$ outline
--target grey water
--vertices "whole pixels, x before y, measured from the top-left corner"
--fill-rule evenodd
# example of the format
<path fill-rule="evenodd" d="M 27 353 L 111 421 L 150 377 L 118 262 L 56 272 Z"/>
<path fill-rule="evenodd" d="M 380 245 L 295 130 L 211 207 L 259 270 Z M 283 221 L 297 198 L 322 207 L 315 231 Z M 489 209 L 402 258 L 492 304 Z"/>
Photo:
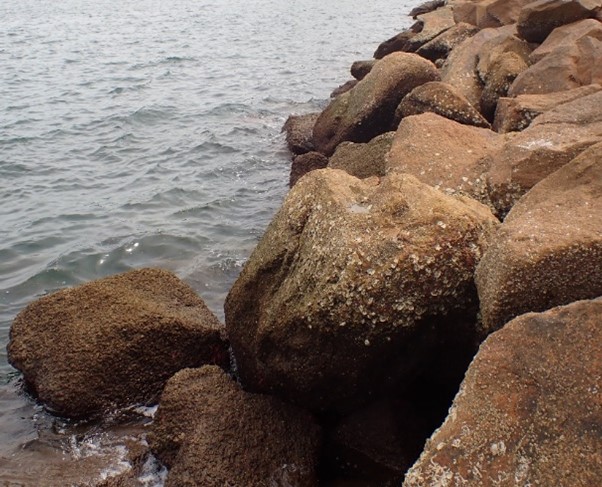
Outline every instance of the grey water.
<path fill-rule="evenodd" d="M 141 441 L 140 428 L 71 425 L 51 417 L 19 390 L 19 376 L 7 363 L 5 348 L 12 319 L 26 304 L 54 290 L 141 266 L 163 267 L 173 271 L 190 284 L 221 319 L 224 296 L 286 194 L 290 160 L 280 128 L 289 114 L 313 112 L 324 107 L 333 88 L 351 78 L 347 70 L 353 60 L 370 58 L 379 43 L 412 23 L 406 14 L 418 1 L 361 0 L 136 0 L 2 0 L 0 10 L 0 485 L 74 485 L 93 481 L 124 469 L 127 438 Z M 149 475 L 148 486 L 161 481 Z"/>

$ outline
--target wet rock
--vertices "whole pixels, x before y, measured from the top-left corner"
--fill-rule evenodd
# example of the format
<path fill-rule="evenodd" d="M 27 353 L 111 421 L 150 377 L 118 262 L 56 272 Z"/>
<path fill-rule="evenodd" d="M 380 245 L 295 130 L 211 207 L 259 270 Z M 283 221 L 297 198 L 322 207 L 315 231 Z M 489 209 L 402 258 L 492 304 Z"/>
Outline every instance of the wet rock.
<path fill-rule="evenodd" d="M 538 62 L 551 53 L 560 47 L 573 44 L 578 40 L 584 37 L 593 37 L 598 39 L 602 39 L 602 25 L 599 20 L 589 19 L 580 21 L 554 29 L 554 30 L 543 43 L 532 52 L 530 56 L 530 60 L 532 64 Z"/>
<path fill-rule="evenodd" d="M 286 139 L 287 145 L 292 154 L 300 155 L 314 150 L 313 137 L 313 127 L 320 113 L 310 113 L 303 115 L 293 115 L 289 116 L 282 129 L 286 132 Z"/>
<path fill-rule="evenodd" d="M 328 167 L 334 169 L 341 169 L 353 176 L 362 179 L 374 176 L 381 177 L 385 175 L 385 156 L 390 149 L 395 132 L 387 132 L 376 137 L 367 143 L 362 143 L 344 142 L 339 145 L 333 155 L 329 160 Z"/>
<path fill-rule="evenodd" d="M 484 329 L 488 331 L 495 330 L 514 317 L 528 311 L 541 311 L 576 300 L 602 296 L 602 144 L 600 142 L 536 185 L 514 206 L 501 227 L 494 243 L 485 255 L 478 268 L 476 276 L 479 292 Z"/>
<path fill-rule="evenodd" d="M 602 90 L 602 86 L 598 84 L 594 84 L 570 90 L 538 95 L 522 95 L 512 98 L 500 98 L 497 107 L 493 127 L 496 132 L 503 133 L 514 131 L 521 131 L 528 127 L 537 116 L 563 104 L 574 100 L 583 96 L 587 96 Z"/>
<path fill-rule="evenodd" d="M 465 193 L 481 201 L 487 202 L 484 175 L 488 168 L 483 162 L 485 156 L 501 147 L 503 138 L 490 130 L 464 125 L 432 113 L 427 113 L 420 115 L 407 117 L 402 120 L 397 131 L 390 151 L 387 156 L 386 173 L 409 173 L 429 185 L 448 193 Z"/>
<path fill-rule="evenodd" d="M 409 52 L 409 46 L 408 41 L 413 37 L 422 29 L 423 25 L 417 22 L 409 29 L 401 32 L 381 43 L 377 48 L 373 56 L 376 59 L 383 59 L 385 56 L 394 52 Z"/>
<path fill-rule="evenodd" d="M 491 486 L 495 485 L 596 486 L 602 476 L 599 429 L 602 422 L 600 405 L 602 341 L 602 300 L 581 301 L 540 314 L 531 313 L 520 316 L 492 335 L 484 342 L 469 369 L 447 419 L 426 444 L 423 454 L 406 476 L 404 487 L 422 487 L 428 485 L 468 485 Z"/>
<path fill-rule="evenodd" d="M 413 115 L 430 112 L 435 113 L 444 117 L 464 124 L 490 128 L 490 124 L 483 117 L 456 88 L 446 83 L 440 82 L 428 82 L 416 88 L 406 95 L 396 110 L 395 119 L 400 121 L 404 118 Z"/>
<path fill-rule="evenodd" d="M 439 35 L 455 25 L 451 8 L 447 7 L 443 7 L 428 13 L 417 16 L 418 21 L 422 26 L 420 31 L 406 41 L 405 49 L 409 52 L 414 52 L 419 48 Z"/>
<path fill-rule="evenodd" d="M 363 79 L 371 70 L 376 62 L 376 59 L 369 60 L 357 61 L 352 64 L 350 71 L 353 77 L 359 81 Z"/>
<path fill-rule="evenodd" d="M 349 91 L 357 85 L 358 81 L 358 80 L 354 79 L 353 80 L 349 80 L 336 88 L 330 95 L 330 98 L 335 98 Z"/>
<path fill-rule="evenodd" d="M 227 366 L 229 360 L 223 326 L 190 287 L 170 272 L 158 269 L 140 269 L 94 281 L 74 288 L 61 290 L 32 303 L 19 314 L 12 325 L 8 353 L 10 363 L 23 373 L 24 380 L 30 391 L 53 412 L 68 417 L 85 417 L 98 415 L 115 408 L 155 402 L 166 380 L 181 368 L 216 363 Z"/>
<path fill-rule="evenodd" d="M 171 467 L 165 486 L 192 486 L 221 487 L 225 485 L 255 486 L 274 485 L 289 485 L 313 487 L 317 485 L 316 468 L 320 437 L 319 429 L 309 414 L 274 397 L 245 393 L 238 384 L 217 367 L 206 366 L 199 369 L 184 369 L 169 380 L 162 395 L 149 443 L 158 457 Z"/>
<path fill-rule="evenodd" d="M 417 16 L 431 12 L 445 5 L 445 0 L 431 0 L 425 2 L 418 6 L 412 9 L 408 15 L 415 19 L 417 18 Z"/>
<path fill-rule="evenodd" d="M 489 198 L 500 216 L 504 216 L 511 209 L 515 202 L 537 183 L 570 161 L 590 146 L 602 140 L 602 112 L 599 108 L 602 104 L 602 91 L 579 98 L 561 105 L 538 117 L 527 129 L 508 138 L 500 151 L 489 154 L 489 169 L 486 176 Z"/>
<path fill-rule="evenodd" d="M 243 384 L 252 390 L 272 392 L 316 410 L 349 410 L 403 382 L 421 362 L 428 361 L 434 335 L 456 331 L 456 312 L 465 315 L 474 303 L 472 273 L 491 231 L 498 224 L 487 208 L 468 198 L 449 197 L 407 175 L 398 175 L 360 180 L 338 170 L 324 169 L 310 173 L 292 189 L 229 293 L 225 305 L 227 327 Z"/>
<path fill-rule="evenodd" d="M 432 63 L 415 54 L 401 53 L 393 53 L 376 63 L 370 73 L 351 90 L 333 100 L 318 118 L 314 127 L 313 136 L 316 149 L 326 155 L 332 155 L 337 145 L 344 141 L 367 142 L 377 135 L 392 129 L 394 112 L 401 99 L 415 87 L 426 82 L 437 80 L 439 76 L 437 69 Z"/>
<path fill-rule="evenodd" d="M 446 59 L 451 51 L 458 45 L 466 39 L 476 34 L 479 30 L 477 27 L 466 23 L 460 23 L 450 28 L 423 45 L 415 52 L 419 55 L 434 62 L 440 60 Z"/>
<path fill-rule="evenodd" d="M 313 151 L 295 157 L 292 162 L 289 181 L 289 187 L 293 187 L 302 176 L 311 171 L 323 168 L 328 165 L 328 158 L 321 153 Z"/>
<path fill-rule="evenodd" d="M 538 0 L 527 4 L 521 11 L 517 25 L 517 30 L 520 36 L 529 42 L 542 43 L 555 28 L 581 20 L 595 17 L 597 13 L 602 9 L 602 6 L 599 0 Z"/>

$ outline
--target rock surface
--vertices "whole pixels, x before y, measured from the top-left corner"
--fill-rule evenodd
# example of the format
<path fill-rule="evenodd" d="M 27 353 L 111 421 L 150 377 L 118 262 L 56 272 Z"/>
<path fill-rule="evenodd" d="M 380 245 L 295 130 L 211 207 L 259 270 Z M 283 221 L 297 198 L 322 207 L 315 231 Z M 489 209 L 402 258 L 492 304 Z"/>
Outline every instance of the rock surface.
<path fill-rule="evenodd" d="M 318 151 L 331 156 L 337 145 L 344 141 L 367 142 L 377 135 L 390 130 L 395 110 L 402 98 L 414 88 L 426 82 L 438 80 L 439 76 L 437 69 L 432 63 L 415 54 L 401 53 L 393 53 L 376 63 L 368 75 L 348 92 L 334 99 L 318 118 L 313 131 L 314 143 Z"/>
<path fill-rule="evenodd" d="M 385 175 L 385 156 L 390 150 L 395 132 L 387 132 L 376 137 L 367 143 L 342 142 L 337 148 L 334 154 L 330 158 L 328 162 L 328 167 L 332 169 L 341 169 L 353 176 L 362 179 L 374 176 L 381 177 Z"/>
<path fill-rule="evenodd" d="M 445 5 L 445 0 L 431 0 L 426 2 L 412 9 L 408 15 L 416 19 L 417 16 L 431 12 Z"/>
<path fill-rule="evenodd" d="M 587 299 L 602 295 L 602 142 L 592 147 L 532 188 L 513 208 L 500 228 L 494 242 L 483 258 L 477 269 L 476 278 L 480 296 L 483 325 L 487 332 L 495 330 L 514 317 L 528 311 L 540 311 L 581 299 Z"/>
<path fill-rule="evenodd" d="M 292 189 L 229 293 L 225 306 L 227 327 L 243 384 L 251 390 L 272 392 L 316 410 L 349 410 L 404 380 L 419 363 L 431 360 L 427 351 L 433 346 L 433 335 L 455 332 L 454 312 L 468 313 L 473 301 L 473 270 L 497 221 L 486 207 L 468 198 L 451 198 L 405 174 L 360 180 L 338 170 L 326 169 L 312 172 Z"/>
<path fill-rule="evenodd" d="M 598 484 L 602 474 L 602 463 L 600 459 L 600 429 L 602 425 L 602 383 L 600 375 L 602 368 L 602 299 L 582 301 L 539 314 L 532 313 L 520 316 L 492 335 L 484 342 L 470 367 L 445 423 L 432 436 L 419 460 L 407 474 L 403 487 L 446 486 L 530 485 L 590 487 Z"/>
<path fill-rule="evenodd" d="M 476 34 L 480 30 L 475 26 L 465 23 L 461 23 L 453 26 L 420 47 L 416 52 L 419 55 L 434 62 L 438 60 L 447 58 L 450 52 L 458 45 L 466 39 Z"/>
<path fill-rule="evenodd" d="M 417 23 L 409 29 L 401 32 L 381 43 L 377 48 L 373 56 L 377 60 L 385 57 L 385 56 L 394 52 L 408 52 L 408 41 L 420 31 L 422 27 L 419 23 Z"/>
<path fill-rule="evenodd" d="M 455 25 L 451 8 L 447 7 L 442 7 L 427 13 L 417 16 L 418 21 L 422 26 L 420 31 L 415 35 L 408 39 L 404 49 L 408 52 L 414 52 L 419 48 L 439 35 Z"/>
<path fill-rule="evenodd" d="M 530 58 L 531 63 L 533 64 L 543 59 L 544 57 L 560 47 L 573 44 L 582 37 L 594 37 L 600 39 L 602 31 L 602 25 L 600 21 L 592 19 L 587 19 L 557 28 L 547 37 L 547 39 L 531 53 Z"/>
<path fill-rule="evenodd" d="M 295 157 L 292 162 L 289 180 L 289 187 L 293 187 L 302 176 L 311 171 L 323 168 L 328 165 L 328 158 L 319 152 L 312 151 Z"/>
<path fill-rule="evenodd" d="M 171 467 L 165 486 L 190 486 L 221 487 L 225 485 L 252 486 L 291 485 L 313 487 L 317 485 L 316 470 L 320 437 L 319 429 L 309 414 L 272 397 L 247 393 L 218 367 L 206 366 L 199 369 L 184 369 L 169 380 L 164 390 L 149 439 L 150 445 L 159 458 Z"/>
<path fill-rule="evenodd" d="M 359 81 L 363 79 L 371 70 L 377 61 L 373 59 L 371 60 L 366 60 L 356 61 L 351 65 L 350 71 L 353 77 Z"/>
<path fill-rule="evenodd" d="M 496 27 L 513 24 L 517 22 L 522 8 L 534 0 L 449 0 L 448 5 L 453 9 L 455 22 L 466 22 L 477 26 L 482 29 L 492 27 Z"/>
<path fill-rule="evenodd" d="M 213 363 L 227 366 L 229 359 L 223 326 L 190 287 L 170 272 L 158 269 L 140 269 L 90 282 L 76 287 L 59 291 L 30 304 L 16 318 L 11 329 L 8 353 L 10 363 L 23 373 L 25 383 L 38 399 L 55 413 L 69 417 L 86 417 L 101 414 L 115 408 L 156 401 L 166 380 L 181 368 Z"/>
<path fill-rule="evenodd" d="M 289 116 L 282 129 L 286 132 L 286 140 L 288 148 L 292 153 L 297 155 L 306 153 L 314 150 L 313 137 L 313 127 L 320 113 L 309 113 L 311 114 L 299 115 L 293 115 Z"/>

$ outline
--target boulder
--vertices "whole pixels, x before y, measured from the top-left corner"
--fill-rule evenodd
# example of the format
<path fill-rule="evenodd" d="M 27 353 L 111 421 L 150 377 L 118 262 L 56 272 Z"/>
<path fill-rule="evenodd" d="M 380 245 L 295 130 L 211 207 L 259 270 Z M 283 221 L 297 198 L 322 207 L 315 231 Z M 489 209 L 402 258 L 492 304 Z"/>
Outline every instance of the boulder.
<path fill-rule="evenodd" d="M 503 32 L 507 29 L 500 29 L 501 33 L 489 40 L 483 43 L 477 54 L 478 59 L 477 66 L 477 71 L 480 79 L 484 84 L 491 76 L 492 66 L 496 65 L 501 57 L 511 53 L 516 55 L 526 64 L 530 64 L 530 56 L 533 50 L 531 45 L 524 40 L 520 39 L 511 32 Z"/>
<path fill-rule="evenodd" d="M 289 180 L 289 187 L 293 187 L 302 176 L 311 171 L 323 168 L 328 165 L 328 158 L 319 152 L 312 151 L 295 157 L 292 162 Z"/>
<path fill-rule="evenodd" d="M 600 39 L 602 31 L 602 25 L 600 21 L 593 19 L 588 19 L 559 27 L 554 30 L 543 43 L 532 52 L 530 56 L 530 60 L 531 64 L 535 64 L 541 60 L 546 56 L 560 47 L 574 43 L 582 37 L 594 37 Z"/>
<path fill-rule="evenodd" d="M 319 117 L 314 126 L 313 135 L 316 149 L 326 155 L 332 155 L 337 145 L 342 141 L 367 142 L 377 135 L 391 130 L 395 110 L 402 98 L 414 88 L 426 82 L 439 79 L 437 68 L 430 62 L 415 54 L 401 53 L 393 53 L 376 63 L 368 75 L 348 92 L 334 99 Z"/>
<path fill-rule="evenodd" d="M 594 84 L 570 90 L 545 94 L 527 95 L 519 95 L 513 98 L 501 97 L 498 102 L 493 124 L 493 128 L 496 132 L 503 133 L 514 131 L 521 131 L 528 127 L 537 116 L 563 104 L 574 100 L 581 97 L 593 94 L 602 90 L 602 86 L 598 84 Z"/>
<path fill-rule="evenodd" d="M 598 485 L 602 474 L 602 463 L 600 459 L 600 428 L 602 423 L 600 397 L 602 386 L 600 377 L 602 350 L 602 300 L 580 301 L 539 314 L 529 313 L 516 318 L 484 341 L 468 372 L 446 420 L 428 441 L 420 458 L 407 474 L 403 486 L 408 487 L 469 485 L 474 486 L 514 485 L 571 486 L 587 487 Z"/>
<path fill-rule="evenodd" d="M 454 18 L 457 23 L 464 22 L 475 25 L 482 29 L 487 28 L 513 24 L 517 22 L 521 11 L 525 5 L 533 0 L 449 0 L 447 4 L 453 9 L 454 14 Z"/>
<path fill-rule="evenodd" d="M 223 326 L 191 288 L 170 272 L 158 269 L 140 269 L 90 282 L 74 288 L 62 290 L 33 302 L 18 314 L 11 328 L 8 355 L 10 363 L 22 373 L 29 390 L 52 411 L 60 415 L 79 418 L 99 415 L 115 408 L 155 402 L 168 378 L 182 368 L 212 363 L 228 366 L 228 347 Z"/>
<path fill-rule="evenodd" d="M 282 130 L 286 132 L 286 141 L 290 152 L 297 155 L 306 153 L 314 150 L 313 137 L 313 127 L 320 113 L 310 113 L 303 115 L 290 115 L 286 121 Z"/>
<path fill-rule="evenodd" d="M 490 124 L 483 117 L 470 103 L 459 90 L 449 84 L 441 82 L 428 82 L 416 88 L 406 95 L 396 110 L 395 119 L 399 121 L 408 116 L 431 112 L 463 124 L 476 126 L 490 128 Z"/>
<path fill-rule="evenodd" d="M 353 176 L 362 179 L 374 176 L 381 177 L 385 175 L 385 157 L 391 147 L 395 132 L 387 132 L 376 137 L 367 143 L 342 142 L 337 148 L 334 154 L 330 158 L 328 162 L 328 167 L 334 169 L 341 169 Z"/>
<path fill-rule="evenodd" d="M 537 0 L 526 5 L 521 11 L 518 19 L 517 28 L 518 33 L 521 37 L 529 42 L 542 43 L 555 28 L 578 21 L 585 19 L 594 18 L 598 12 L 602 9 L 602 5 L 599 0 Z"/>
<path fill-rule="evenodd" d="M 218 367 L 207 366 L 197 369 L 186 369 L 179 372 L 166 384 L 148 440 L 154 452 L 170 469 L 165 486 L 190 486 L 221 487 L 225 485 L 255 486 L 280 485 L 317 486 L 316 470 L 320 436 L 319 429 L 309 414 L 274 397 L 247 393 Z"/>
<path fill-rule="evenodd" d="M 458 333 L 456 315 L 467 316 L 474 303 L 472 276 L 477 262 L 497 221 L 486 207 L 468 198 L 447 196 L 410 176 L 394 174 L 383 178 L 357 179 L 340 170 L 325 169 L 311 172 L 292 189 L 227 296 L 225 310 L 227 327 L 243 385 L 250 390 L 272 392 L 315 410 L 348 411 L 396 387 L 432 358 L 428 353 L 438 336 Z"/>
<path fill-rule="evenodd" d="M 476 277 L 480 297 L 483 325 L 487 332 L 498 329 L 515 316 L 531 311 L 541 311 L 580 299 L 586 299 L 602 295 L 602 193 L 602 143 L 598 143 L 536 185 L 513 207 L 500 229 L 494 243 L 486 253 L 477 270 Z"/>
<path fill-rule="evenodd" d="M 335 98 L 349 91 L 357 85 L 358 81 L 359 80 L 353 79 L 342 84 L 333 90 L 331 94 L 330 93 L 330 98 Z"/>
<path fill-rule="evenodd" d="M 352 64 L 350 71 L 353 77 L 359 81 L 363 79 L 371 70 L 376 62 L 376 59 L 368 60 L 357 61 Z"/>
<path fill-rule="evenodd" d="M 395 135 L 391 149 L 387 156 L 386 173 L 410 173 L 422 182 L 448 193 L 465 193 L 483 202 L 487 202 L 483 174 L 489 169 L 483 163 L 484 157 L 491 152 L 499 149 L 503 141 L 499 135 L 487 129 L 464 125 L 432 113 L 427 113 L 420 115 L 407 117 L 402 120 Z"/>
<path fill-rule="evenodd" d="M 415 53 L 433 62 L 447 58 L 449 54 L 455 47 L 468 38 L 476 34 L 479 30 L 477 27 L 466 23 L 460 23 L 446 30 L 430 41 L 422 45 Z"/>
<path fill-rule="evenodd" d="M 422 29 L 423 25 L 418 22 L 408 29 L 403 31 L 388 39 L 380 44 L 373 55 L 374 59 L 381 59 L 394 52 L 409 52 L 407 42 L 413 37 Z"/>
<path fill-rule="evenodd" d="M 451 8 L 447 7 L 443 7 L 427 13 L 417 16 L 419 22 L 422 26 L 421 30 L 406 41 L 405 49 L 409 52 L 414 52 L 419 48 L 439 35 L 455 25 Z"/>
<path fill-rule="evenodd" d="M 519 198 L 540 181 L 570 161 L 590 146 L 602 140 L 602 112 L 599 107 L 602 106 L 602 91 L 579 98 L 561 105 L 538 117 L 527 129 L 508 138 L 501 150 L 489 154 L 487 164 L 489 168 L 486 177 L 489 198 L 500 216 L 505 216 Z"/>
<path fill-rule="evenodd" d="M 445 0 L 431 0 L 425 2 L 418 6 L 412 9 L 408 15 L 415 19 L 420 15 L 428 13 L 433 11 L 445 5 Z"/>

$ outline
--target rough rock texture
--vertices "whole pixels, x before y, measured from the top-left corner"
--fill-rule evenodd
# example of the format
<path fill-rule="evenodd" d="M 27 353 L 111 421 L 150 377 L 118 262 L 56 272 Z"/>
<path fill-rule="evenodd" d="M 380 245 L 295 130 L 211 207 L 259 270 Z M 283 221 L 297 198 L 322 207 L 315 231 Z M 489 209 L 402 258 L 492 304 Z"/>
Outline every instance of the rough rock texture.
<path fill-rule="evenodd" d="M 420 47 L 416 52 L 419 55 L 434 62 L 438 60 L 447 58 L 450 52 L 458 45 L 466 39 L 476 34 L 479 30 L 477 27 L 466 23 L 460 23 L 450 28 Z"/>
<path fill-rule="evenodd" d="M 351 65 L 350 71 L 353 77 L 359 81 L 363 79 L 371 70 L 377 61 L 374 59 L 370 60 L 366 60 L 356 61 Z"/>
<path fill-rule="evenodd" d="M 419 22 L 422 26 L 420 32 L 408 39 L 405 48 L 409 52 L 414 52 L 419 48 L 439 35 L 455 25 L 451 8 L 447 7 L 443 7 L 428 13 L 417 16 Z"/>
<path fill-rule="evenodd" d="M 548 36 L 544 42 L 531 53 L 530 58 L 531 63 L 533 64 L 541 60 L 548 54 L 560 47 L 573 44 L 582 37 L 594 37 L 600 39 L 602 31 L 602 25 L 600 21 L 592 19 L 587 19 L 557 28 Z"/>
<path fill-rule="evenodd" d="M 417 16 L 431 12 L 445 5 L 445 0 L 432 0 L 425 2 L 418 6 L 412 9 L 408 15 L 416 19 Z"/>
<path fill-rule="evenodd" d="M 480 28 L 495 27 L 516 23 L 519 17 L 522 7 L 534 0 L 449 0 L 448 5 L 454 10 L 454 18 L 456 22 L 467 22 L 476 25 Z"/>
<path fill-rule="evenodd" d="M 501 227 L 494 243 L 486 253 L 477 270 L 476 278 L 480 296 L 483 325 L 487 331 L 495 330 L 514 317 L 528 311 L 541 311 L 579 299 L 586 299 L 602 295 L 602 142 L 590 148 L 568 164 L 535 186 L 514 206 Z"/>
<path fill-rule="evenodd" d="M 474 126 L 490 128 L 490 124 L 483 117 L 456 88 L 446 83 L 440 82 L 428 82 L 416 88 L 406 95 L 396 110 L 395 119 L 399 121 L 405 117 L 412 115 L 417 115 L 422 113 L 431 112 L 461 123 Z"/>
<path fill-rule="evenodd" d="M 381 43 L 377 48 L 373 56 L 376 59 L 383 59 L 385 56 L 394 52 L 408 52 L 408 41 L 413 37 L 422 29 L 422 25 L 420 23 L 416 23 L 409 29 L 401 32 Z"/>
<path fill-rule="evenodd" d="M 294 186 L 301 177 L 307 173 L 314 170 L 323 168 L 328 165 L 328 158 L 321 153 L 313 151 L 295 157 L 292 162 L 289 180 L 289 187 Z"/>
<path fill-rule="evenodd" d="M 465 193 L 481 201 L 486 202 L 483 173 L 487 171 L 487 166 L 483 164 L 483 158 L 491 152 L 500 148 L 503 138 L 490 130 L 461 124 L 431 113 L 426 113 L 421 115 L 407 117 L 402 120 L 397 131 L 390 151 L 387 156 L 386 173 L 410 173 L 425 183 L 447 192 L 460 192 Z"/>
<path fill-rule="evenodd" d="M 401 53 L 393 53 L 376 63 L 370 73 L 351 90 L 333 100 L 316 121 L 313 133 L 316 150 L 330 156 L 341 141 L 365 142 L 382 133 L 391 130 L 395 110 L 402 98 L 414 88 L 426 82 L 440 79 L 437 69 L 431 62 L 415 54 Z"/>
<path fill-rule="evenodd" d="M 406 174 L 360 180 L 338 170 L 325 169 L 312 172 L 292 189 L 232 288 L 225 302 L 226 323 L 243 384 L 252 390 L 271 391 L 311 408 L 323 410 L 347 410 L 403 382 L 421 362 L 428 361 L 434 334 L 456 333 L 454 312 L 466 313 L 473 300 L 472 273 L 490 233 L 498 223 L 488 209 L 471 199 L 449 197 Z"/>
<path fill-rule="evenodd" d="M 171 468 L 165 486 L 190 486 L 221 487 L 225 485 L 250 486 L 294 485 L 312 487 L 317 486 L 316 469 L 319 440 L 319 429 L 309 414 L 274 397 L 246 393 L 218 367 L 205 366 L 199 369 L 186 369 L 179 372 L 166 384 L 148 441 L 156 455 Z"/>
<path fill-rule="evenodd" d="M 567 90 L 594 83 L 602 83 L 602 44 L 602 29 L 593 31 L 590 35 L 585 35 L 570 43 L 563 43 L 551 51 L 539 61 L 531 66 L 517 77 L 509 91 L 510 96 L 514 96 L 529 93 L 533 94 L 553 92 Z"/>
<path fill-rule="evenodd" d="M 516 54 L 526 64 L 530 64 L 530 56 L 533 50 L 532 45 L 514 35 L 510 32 L 504 32 L 508 29 L 500 29 L 501 33 L 489 40 L 483 43 L 478 53 L 477 71 L 481 80 L 485 82 L 489 79 L 492 68 L 499 61 L 500 57 L 504 56 L 510 53 Z"/>
<path fill-rule="evenodd" d="M 228 364 L 228 355 L 223 326 L 190 287 L 170 272 L 158 269 L 141 269 L 109 277 L 57 292 L 31 303 L 16 317 L 11 328 L 8 355 L 10 363 L 23 373 L 26 385 L 47 407 L 58 414 L 70 417 L 85 417 L 100 414 L 114 408 L 155 401 L 168 378 L 181 368 L 209 363 Z"/>
<path fill-rule="evenodd" d="M 350 80 L 349 80 L 341 85 L 334 89 L 330 95 L 330 98 L 335 98 L 349 91 L 357 85 L 358 81 L 359 80 L 354 79 Z"/>
<path fill-rule="evenodd" d="M 492 487 L 498 485 L 590 487 L 597 485 L 602 477 L 602 463 L 600 459 L 600 430 L 602 426 L 602 383 L 600 375 L 602 368 L 602 300 L 578 302 L 539 314 L 530 313 L 515 319 L 485 341 L 470 367 L 445 423 L 432 436 L 419 460 L 407 474 L 403 487 L 446 486 L 475 486 Z"/>
<path fill-rule="evenodd" d="M 339 145 L 333 155 L 328 162 L 328 167 L 334 169 L 342 169 L 351 175 L 361 179 L 374 176 L 385 176 L 385 156 L 390 149 L 395 132 L 387 132 L 376 137 L 367 143 L 362 143 L 344 142 Z"/>
<path fill-rule="evenodd" d="M 303 115 L 290 115 L 284 125 L 282 130 L 286 132 L 286 140 L 289 150 L 294 154 L 303 154 L 314 150 L 313 137 L 313 127 L 320 113 L 310 113 Z"/>
<path fill-rule="evenodd" d="M 532 95 L 522 95 L 512 98 L 500 98 L 497 107 L 493 124 L 493 127 L 496 132 L 503 133 L 514 131 L 521 131 L 528 127 L 536 117 L 546 112 L 563 104 L 584 96 L 590 95 L 602 90 L 602 86 L 598 84 L 593 84 L 571 90 L 546 94 Z"/>
<path fill-rule="evenodd" d="M 570 161 L 588 147 L 602 140 L 602 91 L 582 97 L 561 105 L 538 117 L 527 129 L 508 138 L 501 150 L 490 154 L 487 164 L 490 168 L 486 176 L 489 197 L 499 215 L 504 216 L 519 198 L 540 181 Z"/>
<path fill-rule="evenodd" d="M 600 0 L 537 0 L 526 5 L 520 13 L 517 25 L 517 30 L 520 36 L 529 42 L 542 43 L 555 28 L 581 20 L 595 17 L 602 7 Z"/>

